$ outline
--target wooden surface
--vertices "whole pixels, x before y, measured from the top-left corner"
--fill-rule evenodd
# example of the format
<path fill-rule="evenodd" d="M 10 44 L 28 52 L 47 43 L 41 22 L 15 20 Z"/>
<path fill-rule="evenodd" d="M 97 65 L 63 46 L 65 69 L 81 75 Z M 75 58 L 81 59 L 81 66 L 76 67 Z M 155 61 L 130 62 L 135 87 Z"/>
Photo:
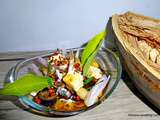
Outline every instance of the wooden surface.
<path fill-rule="evenodd" d="M 64 120 L 160 120 L 160 116 L 158 116 L 156 112 L 156 108 L 154 112 L 152 105 L 149 105 L 149 103 L 145 102 L 145 100 L 142 96 L 138 95 L 135 95 L 139 92 L 135 90 L 134 89 L 132 84 L 131 84 L 129 79 L 124 79 L 126 80 L 121 80 L 117 87 L 111 96 L 107 99 L 102 104 L 95 108 L 91 110 L 84 113 L 82 113 L 78 115 L 69 117 L 61 118 L 51 117 L 53 118 L 36 115 L 27 111 L 23 110 L 14 104 L 3 97 L 0 97 L 0 120 L 57 120 L 55 119 Z M 34 54 L 38 55 L 42 53 L 37 52 L 33 53 L 29 53 L 25 52 L 26 53 L 10 53 L 4 54 L 0 53 L 0 87 L 2 87 L 4 78 L 8 70 L 18 62 L 19 61 L 15 61 L 15 58 L 19 57 L 17 58 L 23 59 L 26 57 L 34 56 Z M 10 62 L 5 60 L 10 59 Z M 15 99 L 11 100 L 14 101 L 14 100 Z M 136 97 L 139 96 L 141 97 Z M 148 105 L 150 106 L 149 108 Z"/>

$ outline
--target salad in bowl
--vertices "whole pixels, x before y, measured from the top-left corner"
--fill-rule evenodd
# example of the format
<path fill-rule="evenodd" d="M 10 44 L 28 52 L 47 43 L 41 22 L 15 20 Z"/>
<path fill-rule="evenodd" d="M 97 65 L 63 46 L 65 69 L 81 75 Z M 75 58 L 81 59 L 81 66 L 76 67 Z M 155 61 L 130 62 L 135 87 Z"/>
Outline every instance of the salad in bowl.
<path fill-rule="evenodd" d="M 14 67 L 10 71 L 7 76 L 7 80 L 12 83 L 7 83 L 4 87 L 4 89 L 0 90 L 0 94 L 7 95 L 14 95 L 19 97 L 19 100 L 22 105 L 29 110 L 36 113 L 50 116 L 54 115 L 65 116 L 74 115 L 88 110 L 93 108 L 99 104 L 107 98 L 113 91 L 117 85 L 120 78 L 121 72 L 121 66 L 118 58 L 113 52 L 106 48 L 101 47 L 102 41 L 103 43 L 104 31 L 94 37 L 84 48 L 80 48 L 70 49 L 64 50 L 58 49 L 50 53 L 25 60 L 19 63 Z"/>

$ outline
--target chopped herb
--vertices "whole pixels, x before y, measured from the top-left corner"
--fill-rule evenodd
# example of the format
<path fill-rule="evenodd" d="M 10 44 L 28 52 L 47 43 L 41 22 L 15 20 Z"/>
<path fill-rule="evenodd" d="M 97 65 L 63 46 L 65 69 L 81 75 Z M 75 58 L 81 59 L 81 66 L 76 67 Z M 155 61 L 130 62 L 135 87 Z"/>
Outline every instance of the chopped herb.
<path fill-rule="evenodd" d="M 52 73 L 51 72 L 52 67 L 51 62 L 52 61 L 48 62 L 48 74 Z"/>
<path fill-rule="evenodd" d="M 84 86 L 85 85 L 89 83 L 93 80 L 94 80 L 94 77 L 91 77 L 89 78 L 85 80 L 84 80 L 83 84 L 84 82 Z"/>

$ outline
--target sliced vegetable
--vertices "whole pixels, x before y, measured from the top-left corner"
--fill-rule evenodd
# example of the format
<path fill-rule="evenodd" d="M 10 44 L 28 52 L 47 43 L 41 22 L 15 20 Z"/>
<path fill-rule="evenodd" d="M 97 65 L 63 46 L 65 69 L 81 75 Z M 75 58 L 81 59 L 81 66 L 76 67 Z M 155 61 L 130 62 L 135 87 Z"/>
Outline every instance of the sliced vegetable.
<path fill-rule="evenodd" d="M 33 73 L 37 75 L 42 76 L 42 72 L 38 69 L 40 68 L 38 67 L 34 64 L 32 63 L 29 67 L 29 68 Z"/>
<path fill-rule="evenodd" d="M 84 80 L 83 84 L 84 82 L 84 86 L 85 85 L 89 83 L 93 80 L 94 80 L 94 77 L 91 77 L 89 78 L 85 80 Z"/>
<path fill-rule="evenodd" d="M 101 76 L 103 77 L 98 81 L 96 85 L 94 86 L 93 87 L 89 92 L 86 97 L 85 102 L 86 105 L 89 106 L 93 105 L 94 103 L 98 101 L 98 98 L 99 96 L 102 92 L 104 88 L 105 88 L 109 81 L 110 77 L 110 74 L 107 78 L 106 75 L 103 75 L 105 76 Z"/>
<path fill-rule="evenodd" d="M 59 70 L 56 70 L 56 74 L 58 78 L 57 80 L 58 82 L 62 82 L 63 74 L 61 74 Z"/>
<path fill-rule="evenodd" d="M 47 60 L 41 57 L 38 57 L 36 60 L 37 62 L 46 67 L 48 67 L 48 63 Z"/>
<path fill-rule="evenodd" d="M 27 74 L 17 79 L 15 82 L 7 84 L 4 88 L 0 90 L 0 94 L 5 95 L 23 96 L 28 94 L 34 91 L 39 91 L 46 87 L 51 86 L 52 86 L 52 79 L 48 77 L 34 75 L 32 74 Z"/>
<path fill-rule="evenodd" d="M 73 74 L 74 72 L 74 54 L 72 50 L 69 54 L 69 60 L 68 73 Z"/>

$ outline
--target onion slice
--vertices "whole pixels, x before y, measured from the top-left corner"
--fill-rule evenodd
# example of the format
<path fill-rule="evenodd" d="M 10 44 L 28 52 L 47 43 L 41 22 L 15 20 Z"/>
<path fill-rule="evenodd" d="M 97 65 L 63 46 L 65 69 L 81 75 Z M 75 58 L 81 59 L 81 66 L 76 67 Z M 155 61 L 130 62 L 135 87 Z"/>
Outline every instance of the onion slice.
<path fill-rule="evenodd" d="M 47 60 L 41 57 L 38 57 L 37 59 L 36 57 L 36 61 L 40 64 L 41 64 L 46 67 L 48 67 L 48 64 Z"/>
<path fill-rule="evenodd" d="M 69 54 L 69 59 L 71 60 L 69 60 L 68 73 L 73 74 L 74 72 L 74 54 L 72 50 Z"/>
<path fill-rule="evenodd" d="M 42 74 L 38 67 L 34 64 L 32 63 L 29 67 L 29 68 L 33 73 L 37 75 L 42 76 Z"/>
<path fill-rule="evenodd" d="M 103 75 L 101 79 L 94 85 L 96 86 L 93 86 L 93 87 L 89 92 L 86 97 L 85 102 L 86 106 L 90 106 L 94 104 L 94 103 L 98 101 L 98 97 L 103 90 L 105 88 L 109 81 L 110 77 L 110 74 L 108 77 L 105 75 Z"/>

